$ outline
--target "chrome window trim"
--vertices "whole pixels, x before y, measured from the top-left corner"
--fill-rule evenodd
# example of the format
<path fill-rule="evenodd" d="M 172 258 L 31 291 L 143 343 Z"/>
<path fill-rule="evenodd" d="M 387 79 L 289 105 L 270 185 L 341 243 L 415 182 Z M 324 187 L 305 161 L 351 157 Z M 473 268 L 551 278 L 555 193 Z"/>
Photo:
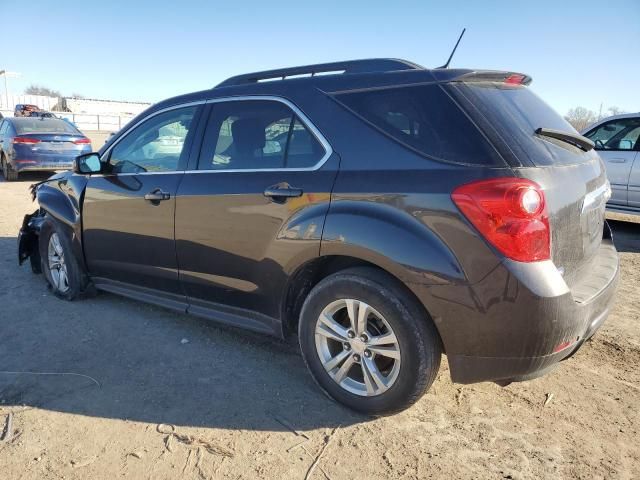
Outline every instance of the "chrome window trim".
<path fill-rule="evenodd" d="M 290 172 L 313 171 L 320 169 L 333 154 L 333 150 L 330 144 L 308 117 L 294 104 L 286 98 L 270 95 L 244 95 L 242 96 L 236 96 L 222 97 L 179 104 L 170 106 L 152 113 L 131 126 L 102 154 L 101 159 L 109 155 L 112 149 L 133 130 L 143 123 L 155 116 L 172 110 L 205 104 L 210 104 L 234 101 L 275 101 L 284 104 L 292 110 L 304 125 L 322 146 L 325 153 L 317 163 L 311 167 L 295 168 L 274 168 L 254 169 L 198 170 L 181 170 L 157 172 L 124 173 L 114 174 L 103 174 L 91 175 L 100 177 L 116 175 L 120 176 L 141 175 L 152 175 L 194 173 L 200 174 L 205 173 L 275 172 Z"/>

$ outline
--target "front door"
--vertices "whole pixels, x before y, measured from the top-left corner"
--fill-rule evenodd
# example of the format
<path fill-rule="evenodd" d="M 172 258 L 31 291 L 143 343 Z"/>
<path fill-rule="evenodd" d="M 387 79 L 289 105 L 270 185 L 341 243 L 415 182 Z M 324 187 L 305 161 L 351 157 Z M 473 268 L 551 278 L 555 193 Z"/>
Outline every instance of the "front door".
<path fill-rule="evenodd" d="M 629 202 L 629 195 L 628 195 L 630 176 L 636 154 L 634 148 L 640 134 L 640 117 L 619 118 L 598 126 L 589 132 L 585 136 L 595 142 L 595 147 L 605 164 L 608 178 L 611 184 L 612 196 L 608 203 L 615 205 L 627 206 Z"/>
<path fill-rule="evenodd" d="M 198 111 L 198 105 L 175 108 L 152 115 L 120 138 L 102 157 L 107 160 L 106 174 L 90 176 L 86 190 L 83 211 L 83 241 L 88 269 L 98 287 L 138 287 L 139 291 L 181 296 L 175 249 L 174 222 L 177 189 L 183 177 Z"/>
<path fill-rule="evenodd" d="M 338 159 L 328 144 L 303 115 L 293 105 L 278 99 L 249 100 L 245 99 L 213 103 L 204 135 L 200 156 L 194 172 L 186 174 L 178 189 L 176 213 L 176 243 L 181 279 L 189 300 L 189 310 L 206 315 L 206 310 L 222 308 L 242 321 L 245 327 L 263 329 L 259 323 L 270 320 L 260 317 L 251 324 L 249 310 L 270 318 L 279 318 L 280 295 L 294 266 L 318 256 L 323 225 L 330 201 L 330 194 L 338 167 Z"/>

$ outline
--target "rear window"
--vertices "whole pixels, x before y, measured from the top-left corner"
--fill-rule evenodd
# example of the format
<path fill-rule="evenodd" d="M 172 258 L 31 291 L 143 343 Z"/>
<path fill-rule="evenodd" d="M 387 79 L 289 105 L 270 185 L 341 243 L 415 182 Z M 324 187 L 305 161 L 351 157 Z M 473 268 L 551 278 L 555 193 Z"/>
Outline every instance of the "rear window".
<path fill-rule="evenodd" d="M 545 137 L 544 139 L 535 134 L 535 130 L 541 127 L 559 130 L 566 132 L 577 133 L 575 129 L 563 118 L 527 87 L 523 86 L 511 86 L 498 83 L 482 82 L 451 82 L 445 87 L 459 100 L 472 117 L 479 115 L 478 121 L 479 125 L 488 124 L 505 143 L 504 147 L 514 153 L 522 163 L 527 161 L 536 166 L 546 166 L 562 164 L 574 164 L 590 160 L 593 156 L 565 142 Z"/>
<path fill-rule="evenodd" d="M 366 121 L 390 137 L 419 153 L 434 159 L 454 163 L 481 165 L 505 165 L 496 151 L 482 134 L 438 84 L 426 85 L 398 87 L 336 94 L 335 98 Z"/>
<path fill-rule="evenodd" d="M 80 132 L 68 123 L 66 121 L 54 118 L 36 117 L 31 117 L 27 118 L 17 118 L 12 121 L 18 134 L 39 133 L 55 133 L 72 134 L 76 135 Z"/>

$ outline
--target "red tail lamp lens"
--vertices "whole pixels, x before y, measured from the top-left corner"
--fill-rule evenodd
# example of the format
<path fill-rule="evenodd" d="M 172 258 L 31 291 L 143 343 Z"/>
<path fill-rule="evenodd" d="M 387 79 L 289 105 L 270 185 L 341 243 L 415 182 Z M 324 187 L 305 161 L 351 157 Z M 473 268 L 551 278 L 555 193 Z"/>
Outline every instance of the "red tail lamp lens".
<path fill-rule="evenodd" d="M 544 193 L 538 184 L 527 179 L 515 178 L 497 178 L 469 183 L 456 188 L 452 194 L 453 201 L 465 216 L 470 221 L 486 240 L 508 258 L 523 262 L 532 262 L 550 259 L 550 229 Z"/>

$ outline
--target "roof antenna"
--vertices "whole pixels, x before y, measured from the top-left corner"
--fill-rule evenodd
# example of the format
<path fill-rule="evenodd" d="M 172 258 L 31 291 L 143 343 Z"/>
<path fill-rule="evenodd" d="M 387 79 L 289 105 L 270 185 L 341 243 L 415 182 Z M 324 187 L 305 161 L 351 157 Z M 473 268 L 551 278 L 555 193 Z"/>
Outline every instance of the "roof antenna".
<path fill-rule="evenodd" d="M 463 36 L 467 28 L 463 28 L 462 32 L 459 37 L 446 63 L 438 68 L 444 69 L 448 68 L 451 61 L 454 55 Z"/>

